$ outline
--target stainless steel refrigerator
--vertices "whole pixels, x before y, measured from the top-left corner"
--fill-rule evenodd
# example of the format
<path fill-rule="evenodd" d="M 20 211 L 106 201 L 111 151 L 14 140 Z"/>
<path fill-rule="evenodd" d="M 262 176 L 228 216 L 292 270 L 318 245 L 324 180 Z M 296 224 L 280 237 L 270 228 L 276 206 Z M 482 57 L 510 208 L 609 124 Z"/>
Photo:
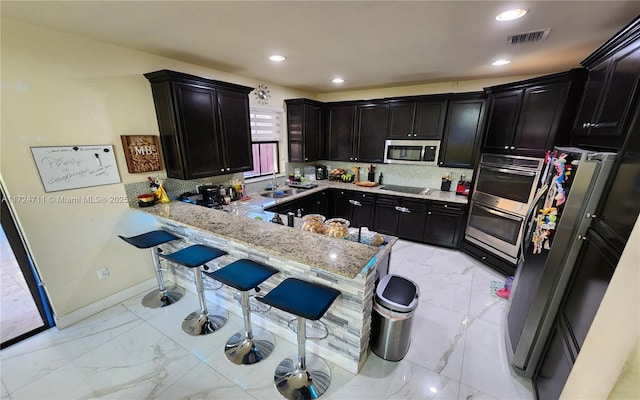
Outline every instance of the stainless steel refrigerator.
<path fill-rule="evenodd" d="M 613 166 L 616 154 L 590 151 L 576 148 L 557 147 L 547 158 L 547 164 L 538 194 L 527 218 L 529 224 L 507 307 L 505 335 L 507 353 L 513 369 L 522 376 L 532 377 L 542 354 L 587 229 L 590 225 Z"/>

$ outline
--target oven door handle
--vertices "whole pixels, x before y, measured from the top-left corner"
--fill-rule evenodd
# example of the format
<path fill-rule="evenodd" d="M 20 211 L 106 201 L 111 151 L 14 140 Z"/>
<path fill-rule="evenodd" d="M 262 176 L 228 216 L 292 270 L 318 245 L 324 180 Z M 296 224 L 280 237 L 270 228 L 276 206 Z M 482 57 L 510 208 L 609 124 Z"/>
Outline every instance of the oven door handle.
<path fill-rule="evenodd" d="M 523 220 L 522 217 L 518 217 L 492 209 L 489 208 L 481 205 L 477 203 L 474 203 L 474 206 L 478 207 L 492 214 L 508 219 L 515 221 L 521 222 Z"/>
<path fill-rule="evenodd" d="M 508 168 L 498 168 L 484 165 L 480 164 L 479 170 L 485 169 L 502 173 L 516 175 L 532 177 L 536 176 L 537 172 L 533 171 L 528 171 L 516 169 Z"/>

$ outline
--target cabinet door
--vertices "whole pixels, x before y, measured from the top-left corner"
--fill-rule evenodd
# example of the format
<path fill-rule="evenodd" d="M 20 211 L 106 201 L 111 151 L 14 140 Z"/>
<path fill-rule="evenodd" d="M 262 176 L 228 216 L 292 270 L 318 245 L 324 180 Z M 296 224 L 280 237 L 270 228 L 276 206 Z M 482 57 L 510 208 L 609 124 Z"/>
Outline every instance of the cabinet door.
<path fill-rule="evenodd" d="M 315 204 L 315 213 L 322 214 L 320 215 L 327 216 L 329 213 L 329 192 L 326 190 L 318 193 L 314 196 Z"/>
<path fill-rule="evenodd" d="M 321 134 L 320 132 L 321 128 L 321 108 L 314 105 L 305 104 L 303 107 L 304 109 L 303 133 L 304 151 L 304 162 L 316 161 L 320 159 L 321 148 L 320 144 Z"/>
<path fill-rule="evenodd" d="M 517 122 L 519 110 L 522 102 L 523 90 L 519 89 L 511 91 L 490 94 L 489 98 L 491 110 L 489 116 L 483 147 L 483 152 L 498 153 L 502 153 L 509 152 L 512 145 L 512 140 L 515 130 Z"/>
<path fill-rule="evenodd" d="M 304 149 L 303 129 L 304 115 L 303 104 L 291 104 L 287 103 L 287 122 L 288 144 L 288 154 L 289 162 L 294 162 L 303 163 L 305 158 Z"/>
<path fill-rule="evenodd" d="M 217 95 L 220 124 L 220 134 L 223 144 L 225 165 L 224 172 L 229 173 L 248 171 L 253 170 L 253 161 L 250 126 L 249 119 L 249 104 L 247 95 L 240 93 L 217 88 Z"/>
<path fill-rule="evenodd" d="M 564 301 L 560 308 L 559 314 L 563 319 L 578 351 L 583 345 L 585 338 L 609 284 L 619 259 L 619 254 L 613 251 L 606 243 L 593 229 L 589 228 L 586 234 L 586 238 L 575 265 L 569 285 L 565 293 Z"/>
<path fill-rule="evenodd" d="M 349 161 L 352 157 L 352 144 L 356 114 L 356 105 L 349 105 L 347 106 L 332 106 L 328 111 L 328 159 L 336 161 Z"/>
<path fill-rule="evenodd" d="M 399 198 L 392 197 L 380 196 L 376 203 L 374 221 L 374 230 L 381 233 L 392 235 L 397 235 L 399 216 L 399 212 L 394 208 L 400 205 Z"/>
<path fill-rule="evenodd" d="M 528 88 L 524 92 L 514 139 L 510 148 L 515 154 L 539 157 L 543 157 L 548 149 L 552 149 L 556 135 L 559 123 L 561 119 L 570 86 L 570 81 Z"/>
<path fill-rule="evenodd" d="M 560 324 L 556 323 L 543 357 L 540 366 L 533 379 L 534 386 L 538 399 L 547 400 L 553 400 L 559 398 L 573 366 L 574 362 L 566 342 L 566 339 Z"/>
<path fill-rule="evenodd" d="M 584 135 L 588 133 L 590 124 L 594 119 L 597 113 L 599 102 L 605 87 L 605 82 L 608 75 L 609 67 L 612 59 L 608 59 L 597 66 L 589 72 L 588 79 L 584 90 L 581 104 L 577 115 L 572 133 L 575 135 Z"/>
<path fill-rule="evenodd" d="M 464 205 L 436 202 L 431 202 L 429 209 L 427 225 L 424 236 L 423 242 L 446 247 L 458 248 L 464 227 Z"/>
<path fill-rule="evenodd" d="M 337 217 L 346 219 L 351 220 L 352 204 L 348 201 L 352 198 L 352 194 L 350 191 L 342 190 L 335 190 L 332 194 L 332 205 L 333 203 L 332 211 L 332 215 L 327 215 L 327 218 L 332 218 Z"/>
<path fill-rule="evenodd" d="M 389 125 L 388 138 L 393 139 L 408 139 L 412 137 L 414 115 L 415 111 L 415 102 L 395 102 L 390 103 L 389 118 Z"/>
<path fill-rule="evenodd" d="M 382 163 L 384 159 L 384 149 L 388 126 L 389 104 L 379 104 L 375 105 L 358 106 L 358 129 L 356 137 L 355 147 L 357 150 L 354 154 L 353 161 L 379 162 Z"/>
<path fill-rule="evenodd" d="M 190 179 L 215 175 L 224 170 L 224 162 L 222 154 L 222 145 L 216 136 L 218 121 L 218 116 L 216 112 L 217 101 L 216 90 L 194 86 L 174 83 L 173 85 L 179 124 L 179 135 L 184 167 L 184 176 L 180 179 Z"/>
<path fill-rule="evenodd" d="M 631 108 L 634 95 L 637 91 L 640 79 L 640 40 L 637 40 L 630 48 L 613 57 L 610 68 L 609 82 L 601 101 L 600 110 L 595 120 L 590 121 L 596 125 L 591 127 L 589 134 L 601 136 L 621 135 L 623 131 L 622 123 L 625 119 Z"/>
<path fill-rule="evenodd" d="M 351 201 L 352 207 L 351 226 L 356 227 L 367 227 L 373 230 L 374 217 L 375 211 L 375 197 L 373 194 L 360 192 L 354 192 Z"/>
<path fill-rule="evenodd" d="M 403 199 L 400 206 L 396 209 L 398 212 L 398 221 L 397 236 L 403 239 L 421 242 L 423 241 L 427 220 L 428 201 L 424 200 L 413 200 Z"/>
<path fill-rule="evenodd" d="M 439 157 L 439 166 L 443 167 L 466 168 L 473 168 L 475 155 L 477 154 L 479 148 L 482 131 L 482 126 L 486 104 L 485 99 L 477 99 L 475 100 L 464 100 L 450 101 L 448 107 L 444 136 Z"/>
<path fill-rule="evenodd" d="M 437 100 L 439 101 L 417 102 L 416 106 L 413 131 L 413 136 L 419 139 L 438 140 L 442 139 L 447 104 L 447 100 Z"/>

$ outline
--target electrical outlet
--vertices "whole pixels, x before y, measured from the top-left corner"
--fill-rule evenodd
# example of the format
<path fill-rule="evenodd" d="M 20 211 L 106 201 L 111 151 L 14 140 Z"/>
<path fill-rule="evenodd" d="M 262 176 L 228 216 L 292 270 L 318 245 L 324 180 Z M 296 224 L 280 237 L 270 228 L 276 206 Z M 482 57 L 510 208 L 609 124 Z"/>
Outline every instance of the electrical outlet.
<path fill-rule="evenodd" d="M 101 280 L 109 278 L 110 275 L 108 270 L 106 267 L 98 270 L 97 271 L 97 275 L 99 279 L 100 280 Z"/>

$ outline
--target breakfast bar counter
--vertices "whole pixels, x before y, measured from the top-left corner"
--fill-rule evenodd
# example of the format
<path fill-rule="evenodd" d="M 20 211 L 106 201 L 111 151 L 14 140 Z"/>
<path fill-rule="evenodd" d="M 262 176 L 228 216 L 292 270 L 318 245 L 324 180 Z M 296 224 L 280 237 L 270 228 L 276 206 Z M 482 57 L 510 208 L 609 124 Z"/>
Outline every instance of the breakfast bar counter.
<path fill-rule="evenodd" d="M 183 238 L 160 246 L 165 252 L 172 252 L 193 244 L 203 244 L 223 250 L 229 254 L 209 263 L 210 267 L 223 266 L 243 257 L 276 268 L 279 272 L 260 285 L 265 293 L 287 278 L 292 277 L 329 286 L 340 291 L 340 295 L 322 320 L 330 333 L 326 339 L 307 342 L 308 350 L 353 373 L 358 373 L 366 360 L 368 351 L 374 288 L 377 270 L 387 272 L 392 246 L 398 238 L 385 236 L 385 243 L 377 247 L 300 230 L 301 219 L 296 218 L 296 226 L 292 228 L 225 211 L 175 201 L 170 203 L 135 209 L 155 217 L 159 227 Z M 276 309 L 261 313 L 252 313 L 252 320 L 256 324 L 291 342 L 296 344 L 296 334 L 288 328 L 291 315 Z M 208 300 L 238 315 L 242 315 L 236 291 L 225 286 L 218 290 L 212 290 L 219 285 L 205 275 L 205 295 Z M 164 274 L 188 291 L 193 287 L 193 274 L 179 265 L 169 265 L 173 273 Z"/>

